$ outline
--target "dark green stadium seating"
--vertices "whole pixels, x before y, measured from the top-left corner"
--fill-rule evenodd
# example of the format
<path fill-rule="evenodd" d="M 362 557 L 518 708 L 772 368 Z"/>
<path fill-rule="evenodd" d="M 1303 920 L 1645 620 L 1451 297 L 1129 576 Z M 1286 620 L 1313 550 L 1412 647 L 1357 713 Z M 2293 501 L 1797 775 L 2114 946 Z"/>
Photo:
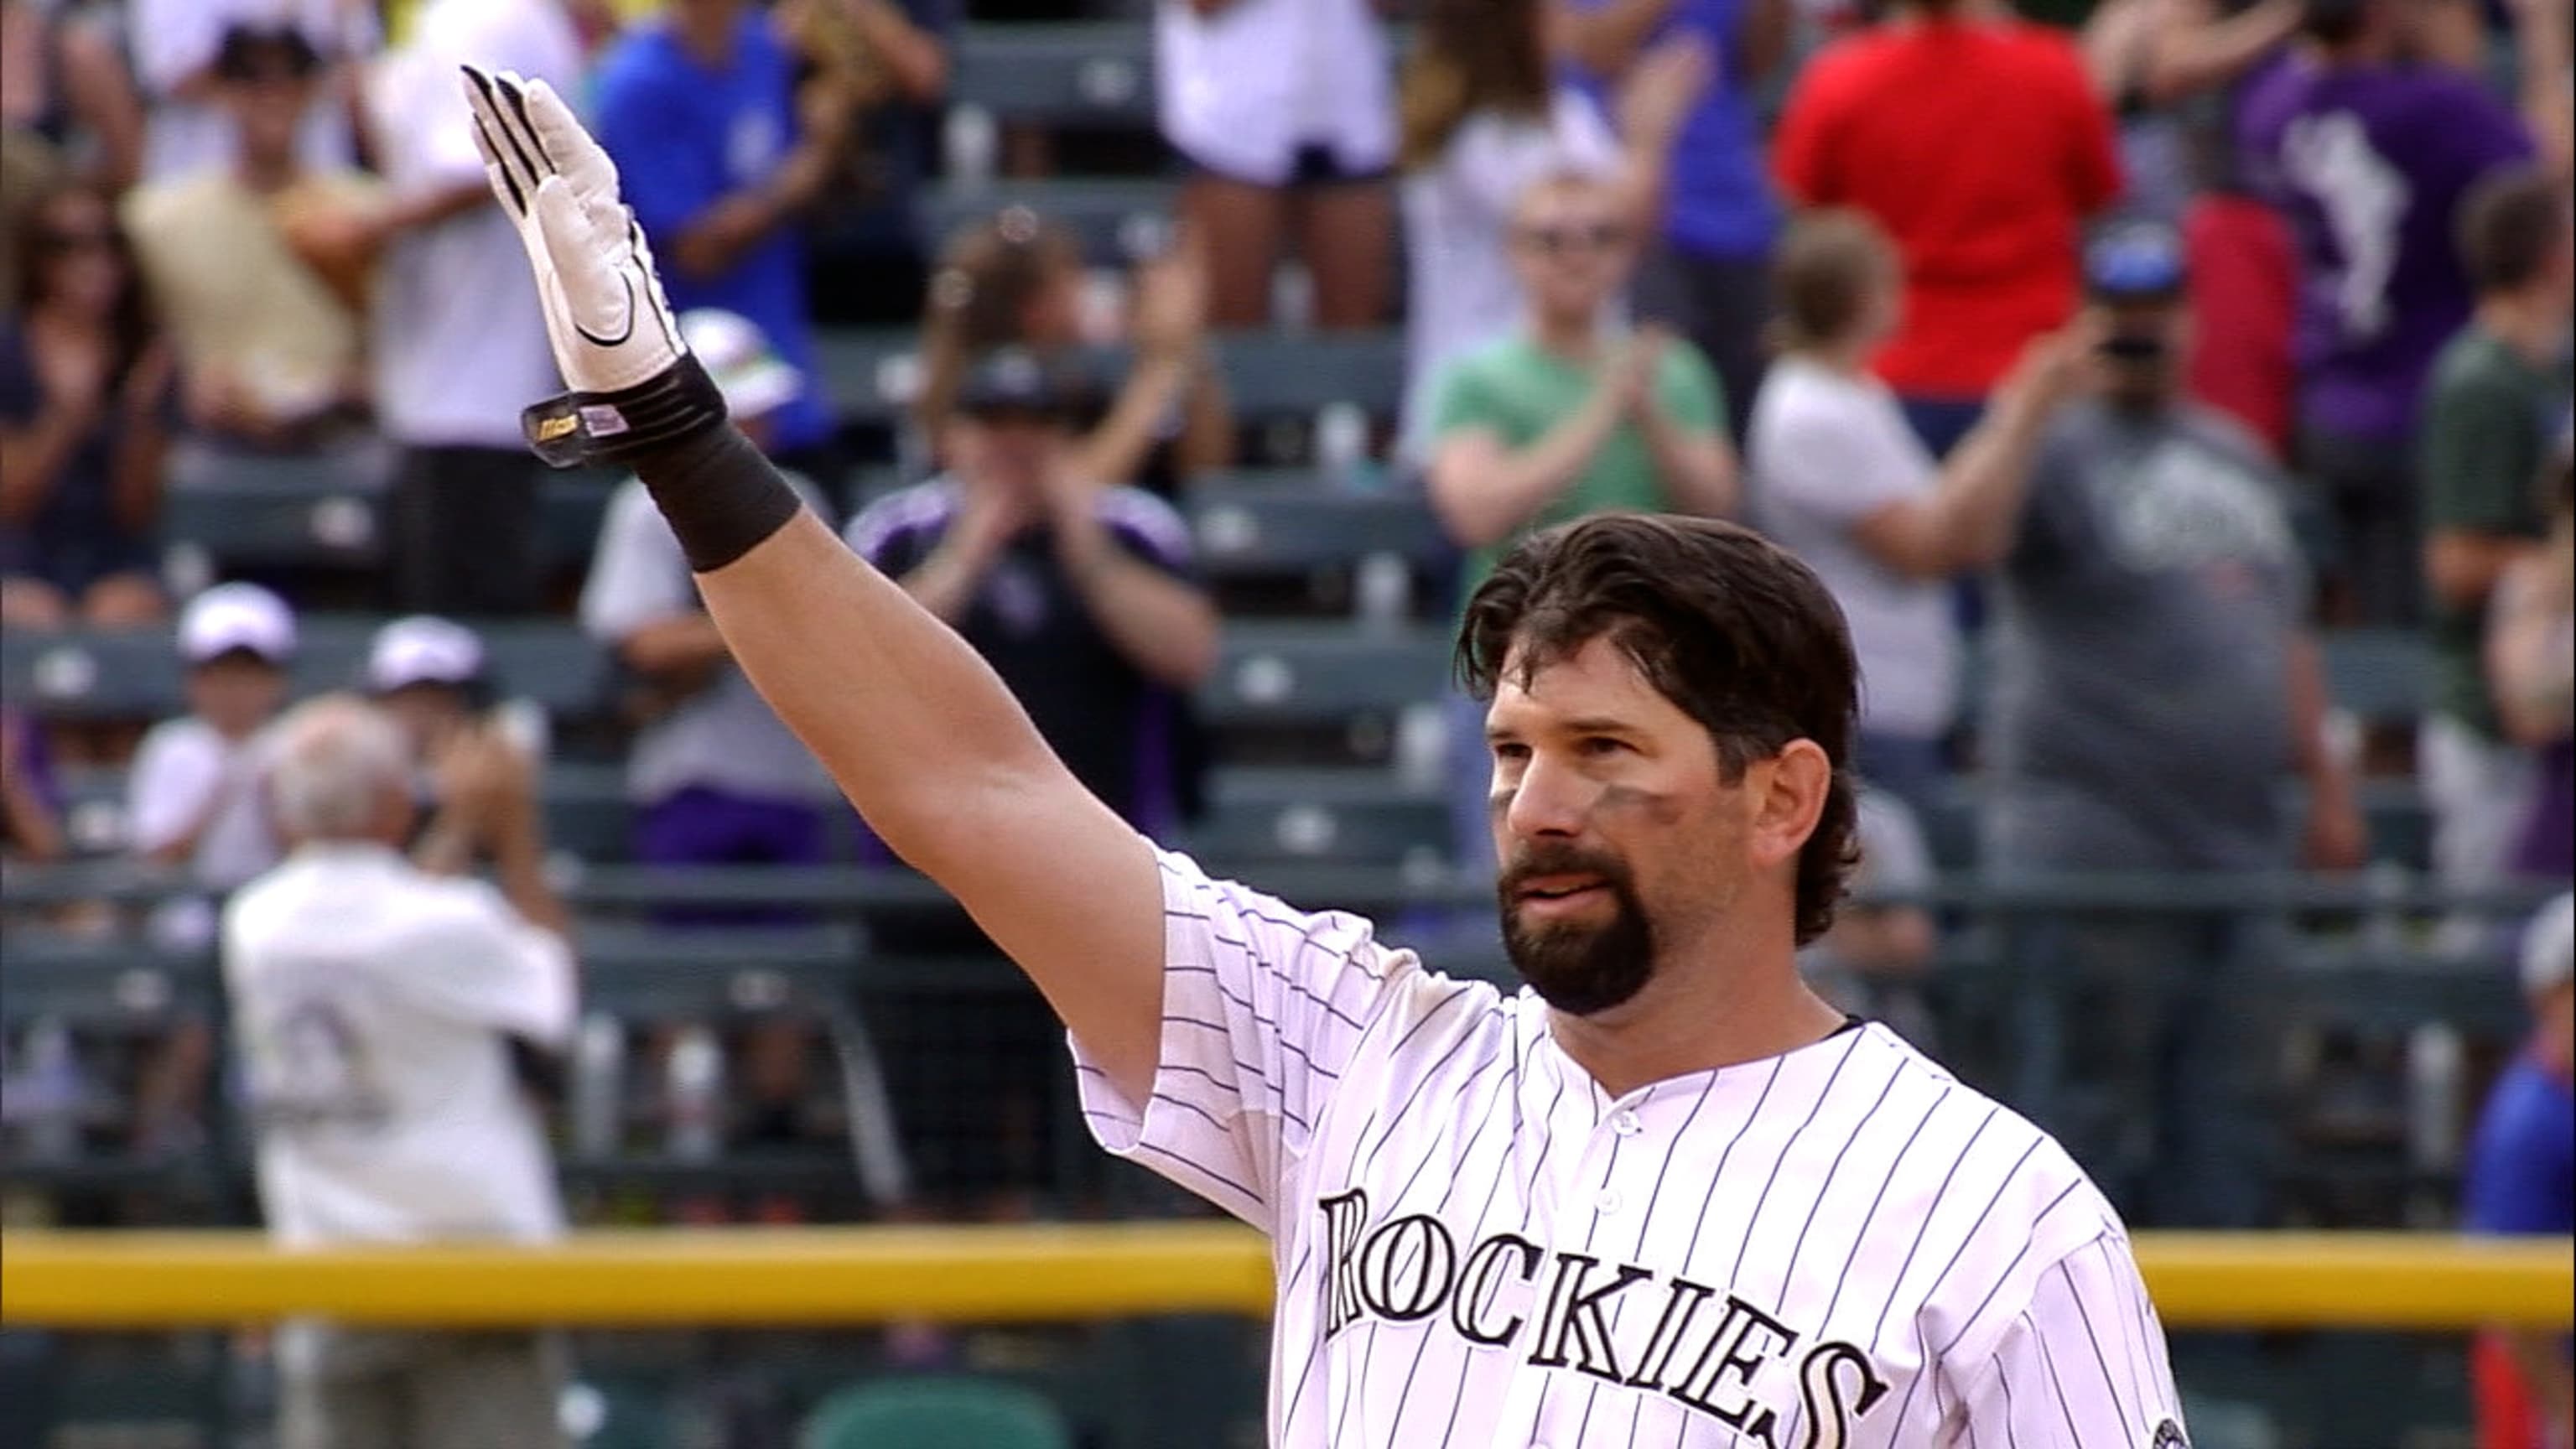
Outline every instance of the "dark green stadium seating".
<path fill-rule="evenodd" d="M 1381 770 L 1246 769 L 1219 771 L 1212 776 L 1208 814 L 1190 832 L 1191 849 L 1211 857 L 1243 862 L 1277 859 L 1326 859 L 1340 862 L 1397 865 L 1449 857 L 1451 844 L 1446 802 L 1437 796 L 1405 792 Z"/>
<path fill-rule="evenodd" d="M 1332 723 L 1359 713 L 1387 711 L 1439 698 L 1446 684 L 1451 642 L 1445 629 L 1399 628 L 1367 633 L 1347 627 L 1273 623 L 1236 623 L 1227 629 L 1220 666 L 1201 692 L 1201 705 L 1213 723 Z"/>
<path fill-rule="evenodd" d="M 1208 480 L 1191 491 L 1189 509 L 1202 567 L 1219 575 L 1301 571 L 1352 561 L 1370 554 L 1387 553 L 1418 563 L 1445 561 L 1455 554 L 1425 498 L 1413 491 L 1360 492 L 1336 489 L 1320 478 L 1298 471 L 1231 474 Z"/>
<path fill-rule="evenodd" d="M 1123 125 L 1150 129 L 1154 116 L 1153 42 L 1149 26 L 1130 22 L 969 25 L 961 35 L 949 93 L 952 104 L 979 107 L 1001 119 L 1059 125 Z"/>
<path fill-rule="evenodd" d="M 1385 331 L 1354 334 L 1235 333 L 1221 336 L 1216 344 L 1238 418 L 1248 419 L 1309 415 L 1331 402 L 1356 402 L 1382 412 L 1402 393 L 1403 343 L 1400 333 Z M 908 330 L 839 329 L 822 334 L 817 349 L 833 402 L 845 423 L 890 424 L 910 405 L 917 383 L 917 342 Z M 1123 377 L 1126 364 L 1123 348 L 1083 349 L 1073 363 L 1098 387 Z"/>
<path fill-rule="evenodd" d="M 307 567 L 375 568 L 385 558 L 383 480 L 331 459 L 259 458 L 207 453 L 196 460 L 185 483 L 165 492 L 162 523 L 167 537 L 187 540 L 206 549 L 220 568 Z"/>
<path fill-rule="evenodd" d="M 982 184 L 950 183 L 929 189 L 922 197 L 914 218 L 923 247 L 935 257 L 961 229 L 983 222 L 1006 207 L 1023 206 L 1062 228 L 1076 240 L 1085 260 L 1093 266 L 1122 267 L 1162 251 L 1169 235 L 1176 193 L 1173 183 L 1155 180 L 1049 179 L 996 181 Z"/>
<path fill-rule="evenodd" d="M 2424 638 L 2419 631 L 2387 629 L 2351 629 L 2326 632 L 2320 643 L 2329 694 L 2336 703 L 2369 723 L 2405 723 L 2417 719 L 2425 712 L 2430 690 L 2430 666 Z"/>
<path fill-rule="evenodd" d="M 66 718 L 149 719 L 176 713 L 181 704 L 181 672 L 167 627 L 150 630 L 46 636 L 20 632 L 0 635 L 0 685 L 7 697 L 47 715 Z M 560 717 L 589 717 L 605 705 L 610 671 L 607 656 L 566 620 L 512 620 L 479 624 L 496 682 L 504 694 L 530 698 Z M 356 685 L 377 618 L 314 614 L 300 621 L 301 646 L 293 671 L 296 689 L 303 694 Z"/>
<path fill-rule="evenodd" d="M 165 535 L 203 548 L 219 573 L 277 568 L 371 570 L 381 567 L 386 556 L 386 499 L 380 480 L 359 474 L 328 460 L 251 458 L 237 455 L 204 458 L 184 486 L 171 489 L 164 498 Z M 615 474 L 576 470 L 542 474 L 539 498 L 540 558 L 555 573 L 587 564 Z"/>

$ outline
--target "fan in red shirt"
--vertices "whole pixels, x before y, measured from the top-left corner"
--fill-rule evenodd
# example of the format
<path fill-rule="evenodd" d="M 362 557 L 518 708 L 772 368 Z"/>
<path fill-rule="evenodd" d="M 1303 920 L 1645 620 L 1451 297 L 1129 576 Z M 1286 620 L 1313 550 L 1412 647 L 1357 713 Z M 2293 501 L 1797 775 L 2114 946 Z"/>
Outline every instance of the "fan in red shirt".
<path fill-rule="evenodd" d="M 1805 207 L 1855 207 L 1872 215 L 1901 249 L 1907 280 L 1904 322 L 1874 363 L 1939 452 L 1966 430 L 1986 394 L 2032 337 L 2063 324 L 2076 308 L 2081 225 L 2116 197 L 2122 185 L 2110 117 L 2070 36 L 2014 17 L 2002 0 L 1908 0 L 1880 27 L 1835 41 L 1811 61 L 1790 97 L 1778 131 L 1775 167 L 1786 192 Z"/>

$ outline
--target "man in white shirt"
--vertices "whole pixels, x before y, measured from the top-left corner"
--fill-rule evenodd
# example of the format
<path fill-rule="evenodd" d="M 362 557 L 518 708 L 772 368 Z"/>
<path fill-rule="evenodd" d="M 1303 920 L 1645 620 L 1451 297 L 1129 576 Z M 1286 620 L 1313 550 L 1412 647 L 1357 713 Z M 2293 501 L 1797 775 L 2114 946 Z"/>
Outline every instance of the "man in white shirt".
<path fill-rule="evenodd" d="M 501 64 L 569 88 L 581 76 L 581 39 L 558 0 L 432 0 L 419 10 L 405 45 L 373 69 L 366 96 L 376 162 L 391 195 L 387 205 L 356 218 L 344 244 L 363 255 L 382 248 L 373 313 L 373 391 L 380 428 L 402 450 L 392 496 L 390 537 L 395 605 L 406 610 L 467 615 L 531 611 L 541 603 L 537 470 L 519 435 L 519 414 L 527 398 L 551 391 L 558 383 L 516 236 L 490 195 L 454 79 L 459 62 Z"/>
<path fill-rule="evenodd" d="M 576 988 L 563 908 L 543 879 L 540 821 L 523 760 L 497 741 L 448 753 L 440 794 L 446 823 L 477 836 L 496 860 L 500 887 L 428 874 L 397 852 L 413 825 L 409 754 L 399 727 L 377 707 L 339 695 L 301 706 L 278 725 L 267 791 L 280 826 L 296 843 L 287 861 L 234 895 L 223 916 L 223 964 L 256 1124 L 258 1184 L 271 1237 L 286 1247 L 476 1238 L 539 1242 L 561 1235 L 563 1216 L 542 1128 L 518 1074 L 519 1053 L 559 1051 L 575 1024 Z M 280 1341 L 282 1449 L 337 1449 L 396 1444 L 435 1449 L 554 1445 L 561 1362 L 555 1345 L 532 1335 L 364 1331 L 299 1322 Z"/>

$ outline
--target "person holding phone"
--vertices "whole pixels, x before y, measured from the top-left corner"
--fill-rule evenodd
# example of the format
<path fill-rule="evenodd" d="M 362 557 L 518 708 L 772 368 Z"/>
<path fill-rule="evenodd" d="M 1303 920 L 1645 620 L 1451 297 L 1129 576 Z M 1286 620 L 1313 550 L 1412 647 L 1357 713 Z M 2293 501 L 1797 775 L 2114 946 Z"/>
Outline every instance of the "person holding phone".
<path fill-rule="evenodd" d="M 2040 444 L 2020 522 L 2000 567 L 1984 744 L 1989 772 L 1984 863 L 1998 874 L 2086 870 L 2251 871 L 2359 866 L 2366 846 L 2349 769 L 2324 739 L 2325 690 L 2316 646 L 2304 622 L 2308 584 L 2279 481 L 2259 444 L 2229 418 L 2185 400 L 2180 386 L 2190 327 L 2182 244 L 2173 227 L 2140 221 L 2106 230 L 2084 255 L 2088 321 L 2101 335 L 2088 390 L 2059 413 Z M 2143 1103 L 2152 1149 L 2138 1151 L 2131 1131 L 2085 1145 L 2124 1211 L 2161 1227 L 2251 1228 L 2265 1224 L 2267 1036 L 2249 976 L 2277 956 L 2260 923 L 2243 917 L 2099 914 L 2027 937 L 2037 980 L 2082 960 L 2102 1000 L 2033 1001 L 2019 1057 L 2033 1073 L 2080 1062 L 2119 1100 Z M 2305 784 L 2305 831 L 2284 805 L 2289 778 Z"/>

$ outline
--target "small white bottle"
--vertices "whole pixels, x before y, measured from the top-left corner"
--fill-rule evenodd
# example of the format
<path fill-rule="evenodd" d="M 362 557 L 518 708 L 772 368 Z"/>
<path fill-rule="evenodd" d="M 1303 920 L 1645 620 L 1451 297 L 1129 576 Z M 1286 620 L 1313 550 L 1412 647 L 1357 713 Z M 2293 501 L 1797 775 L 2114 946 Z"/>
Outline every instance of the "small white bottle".
<path fill-rule="evenodd" d="M 576 1040 L 571 1095 L 572 1132 L 576 1153 L 585 1160 L 606 1160 L 619 1154 L 623 1141 L 626 1045 L 623 1025 L 609 1013 L 593 1011 L 584 1017 Z"/>
<path fill-rule="evenodd" d="M 1317 469 L 1332 487 L 1346 491 L 1365 491 L 1371 481 L 1368 477 L 1370 429 L 1367 413 L 1358 403 L 1345 400 L 1327 404 L 1317 411 L 1314 427 L 1314 446 Z"/>
<path fill-rule="evenodd" d="M 721 1044 L 710 1027 L 700 1024 L 686 1027 L 671 1048 L 665 1069 L 666 1151 L 675 1160 L 694 1163 L 710 1162 L 720 1155 L 723 1143 L 725 1068 Z"/>
<path fill-rule="evenodd" d="M 32 1160 L 59 1163 L 79 1155 L 81 1119 L 86 1094 L 75 1045 L 67 1025 L 49 1016 L 34 1023 L 28 1031 L 23 1089 L 26 1093 L 24 1149 Z"/>
<path fill-rule="evenodd" d="M 980 106 L 962 105 L 952 108 L 946 118 L 943 140 L 947 176 L 952 185 L 963 191 L 982 191 L 989 188 L 997 172 L 1000 141 L 998 124 L 991 112 Z"/>

